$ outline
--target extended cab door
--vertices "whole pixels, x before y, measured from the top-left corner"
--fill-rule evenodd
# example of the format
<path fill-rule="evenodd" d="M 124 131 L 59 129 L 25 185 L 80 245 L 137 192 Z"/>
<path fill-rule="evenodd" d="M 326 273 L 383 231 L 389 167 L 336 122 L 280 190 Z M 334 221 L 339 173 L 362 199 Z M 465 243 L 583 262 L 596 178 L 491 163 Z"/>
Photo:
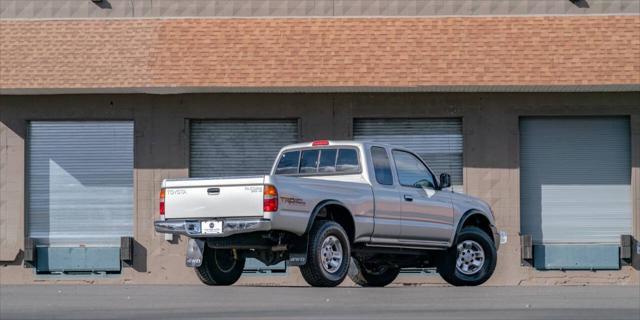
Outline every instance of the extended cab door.
<path fill-rule="evenodd" d="M 374 195 L 375 210 L 374 221 L 374 231 L 373 233 L 374 241 L 385 242 L 385 239 L 397 240 L 400 236 L 401 224 L 401 207 L 400 194 L 395 185 L 389 155 L 386 148 L 374 146 L 369 150 L 371 157 L 375 179 L 372 183 L 372 187 Z"/>
<path fill-rule="evenodd" d="M 448 242 L 453 231 L 453 209 L 450 192 L 437 190 L 437 183 L 434 175 L 418 157 L 410 152 L 399 150 L 393 150 L 392 153 L 400 187 L 402 210 L 402 218 L 400 239 L 404 241 L 425 241 Z"/>

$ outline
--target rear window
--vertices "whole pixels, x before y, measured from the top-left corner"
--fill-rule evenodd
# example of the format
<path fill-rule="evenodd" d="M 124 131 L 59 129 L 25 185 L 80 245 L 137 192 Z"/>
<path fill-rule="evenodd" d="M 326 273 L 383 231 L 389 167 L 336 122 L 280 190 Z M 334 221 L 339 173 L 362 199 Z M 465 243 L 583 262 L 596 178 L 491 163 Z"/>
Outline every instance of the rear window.
<path fill-rule="evenodd" d="M 294 174 L 298 172 L 298 167 L 300 155 L 300 151 L 291 151 L 283 153 L 280 159 L 275 173 L 278 174 Z"/>
<path fill-rule="evenodd" d="M 336 165 L 336 172 L 353 172 L 358 171 L 359 167 L 358 161 L 357 154 L 356 150 L 352 149 L 339 149 L 338 154 Z"/>
<path fill-rule="evenodd" d="M 285 152 L 281 157 L 276 168 L 275 174 L 311 174 L 354 173 L 360 170 L 357 151 L 355 149 L 339 148 L 325 148 L 321 149 L 310 149 Z"/>
<path fill-rule="evenodd" d="M 300 168 L 299 173 L 313 173 L 317 172 L 318 162 L 319 150 L 306 150 L 302 152 L 302 157 L 300 163 Z"/>
<path fill-rule="evenodd" d="M 321 151 L 319 164 L 318 171 L 320 173 L 329 173 L 336 172 L 336 165 L 337 149 L 322 149 Z"/>

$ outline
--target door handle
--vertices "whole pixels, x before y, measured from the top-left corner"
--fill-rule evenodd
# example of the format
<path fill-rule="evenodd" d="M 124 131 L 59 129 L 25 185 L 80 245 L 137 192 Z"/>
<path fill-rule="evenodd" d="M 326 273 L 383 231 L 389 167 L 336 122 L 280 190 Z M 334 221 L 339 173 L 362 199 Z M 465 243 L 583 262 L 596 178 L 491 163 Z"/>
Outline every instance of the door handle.
<path fill-rule="evenodd" d="M 218 195 L 220 193 L 220 189 L 218 188 L 210 188 L 206 190 L 209 195 Z"/>
<path fill-rule="evenodd" d="M 406 195 L 404 195 L 404 200 L 410 202 L 414 201 L 413 200 L 413 197 L 409 195 L 404 194 Z"/>

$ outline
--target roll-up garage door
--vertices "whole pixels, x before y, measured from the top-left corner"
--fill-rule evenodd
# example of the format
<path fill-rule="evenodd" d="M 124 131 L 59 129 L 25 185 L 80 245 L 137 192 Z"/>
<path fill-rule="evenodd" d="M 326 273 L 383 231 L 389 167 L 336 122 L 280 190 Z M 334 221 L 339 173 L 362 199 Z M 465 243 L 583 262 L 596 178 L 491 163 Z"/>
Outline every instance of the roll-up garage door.
<path fill-rule="evenodd" d="M 193 120 L 190 124 L 190 177 L 213 177 L 259 175 L 264 175 L 268 174 L 280 148 L 289 144 L 297 143 L 299 139 L 297 120 Z M 284 263 L 268 267 L 254 259 L 248 259 L 245 268 L 245 272 L 256 272 L 263 271 L 280 272 L 287 268 Z"/>
<path fill-rule="evenodd" d="M 521 233 L 532 235 L 534 243 L 534 262 L 537 269 L 617 269 L 619 265 L 619 252 L 620 235 L 631 233 L 632 215 L 630 135 L 630 126 L 628 118 L 598 118 L 594 117 L 574 118 L 535 117 L 521 119 L 520 128 Z"/>
<path fill-rule="evenodd" d="M 463 178 L 463 147 L 462 120 L 458 118 L 420 118 L 416 119 L 354 119 L 353 134 L 355 140 L 381 142 L 408 148 L 420 155 L 437 175 L 444 172 L 450 173 L 454 190 L 462 192 Z"/>
<path fill-rule="evenodd" d="M 298 128 L 296 120 L 258 120 L 236 121 L 192 121 L 190 129 L 190 177 L 215 177 L 262 174 L 268 174 L 280 148 L 286 145 L 298 142 Z"/>
<path fill-rule="evenodd" d="M 35 121 L 30 123 L 28 138 L 28 236 L 35 239 L 37 247 L 37 270 L 43 272 L 96 271 L 120 271 L 119 249 L 121 236 L 133 236 L 133 121 L 117 121 L 49 122 Z"/>

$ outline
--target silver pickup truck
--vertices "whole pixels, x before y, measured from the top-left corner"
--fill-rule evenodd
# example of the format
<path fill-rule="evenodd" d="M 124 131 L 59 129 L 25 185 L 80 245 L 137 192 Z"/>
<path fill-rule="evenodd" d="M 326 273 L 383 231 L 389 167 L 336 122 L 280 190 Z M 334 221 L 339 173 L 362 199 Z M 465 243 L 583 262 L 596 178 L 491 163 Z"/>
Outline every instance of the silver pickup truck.
<path fill-rule="evenodd" d="M 495 269 L 499 239 L 491 208 L 482 200 L 450 191 L 450 175 L 444 173 L 437 177 L 420 157 L 405 148 L 370 142 L 336 141 L 322 140 L 286 146 L 279 153 L 269 175 L 202 179 L 163 180 L 160 197 L 160 219 L 154 223 L 157 232 L 188 236 L 187 267 L 194 267 L 202 282 L 209 285 L 231 285 L 241 276 L 246 258 L 255 258 L 269 266 L 286 260 L 291 265 L 298 265 L 304 278 L 311 286 L 331 287 L 340 284 L 348 274 L 356 284 L 363 286 L 385 286 L 396 278 L 401 268 L 436 268 L 441 276 L 452 285 L 478 285 L 487 281 Z"/>

